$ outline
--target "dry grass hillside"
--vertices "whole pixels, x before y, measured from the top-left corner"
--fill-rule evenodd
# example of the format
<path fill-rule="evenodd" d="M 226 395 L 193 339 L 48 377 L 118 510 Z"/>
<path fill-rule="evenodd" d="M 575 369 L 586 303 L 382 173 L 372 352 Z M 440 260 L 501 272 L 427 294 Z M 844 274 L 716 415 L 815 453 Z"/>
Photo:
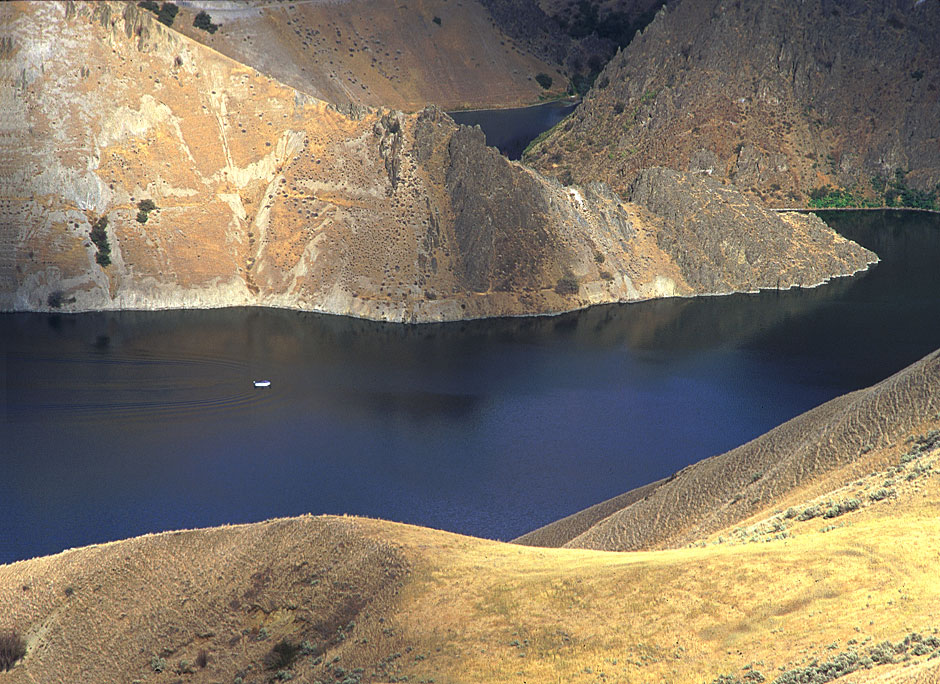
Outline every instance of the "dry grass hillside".
<path fill-rule="evenodd" d="M 615 550 L 629 550 L 678 547 L 701 540 L 723 529 L 736 526 L 772 504 L 784 507 L 850 484 L 862 474 L 881 470 L 911 452 L 913 447 L 903 439 L 940 416 L 940 350 L 874 386 L 836 398 L 731 451 L 688 466 L 665 481 L 626 494 L 517 539 L 521 543 Z M 831 506 L 821 505 L 819 516 L 829 513 Z M 593 510 L 608 514 L 602 520 Z M 584 530 L 586 520 L 597 521 Z"/>
<path fill-rule="evenodd" d="M 645 681 L 791 684 L 830 681 L 927 683 L 940 679 L 940 589 L 936 569 L 940 551 L 940 415 L 920 416 L 925 394 L 937 395 L 936 354 L 870 392 L 872 412 L 855 411 L 855 432 L 872 443 L 872 450 L 857 455 L 850 441 L 835 440 L 849 422 L 830 412 L 831 430 L 806 434 L 822 452 L 845 450 L 841 468 L 806 473 L 801 486 L 748 505 L 748 516 L 709 530 L 680 549 L 626 552 L 542 548 L 488 541 L 422 528 L 367 519 L 306 517 L 239 526 L 152 535 L 0 566 L 0 631 L 13 629 L 26 640 L 26 653 L 0 680 L 6 682 L 318 682 L 626 682 Z M 857 393 L 845 402 L 865 403 Z"/>
<path fill-rule="evenodd" d="M 476 0 L 420 0 L 397 4 L 381 0 L 351 0 L 332 2 L 251 0 L 225 4 L 197 2 L 184 6 L 173 28 L 298 90 L 335 104 L 362 104 L 414 111 L 432 103 L 446 109 L 518 106 L 565 94 L 568 82 L 556 62 L 547 61 L 520 36 L 508 36 L 484 4 Z M 195 13 L 204 7 L 221 28 L 212 34 L 192 27 Z M 534 77 L 542 72 L 552 78 L 551 88 L 542 88 Z"/>

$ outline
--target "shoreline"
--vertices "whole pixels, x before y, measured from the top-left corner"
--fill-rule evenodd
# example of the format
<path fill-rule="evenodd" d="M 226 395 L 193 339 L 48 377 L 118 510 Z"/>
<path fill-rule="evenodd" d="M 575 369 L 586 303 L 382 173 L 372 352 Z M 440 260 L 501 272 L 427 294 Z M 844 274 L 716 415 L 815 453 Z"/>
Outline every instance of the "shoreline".
<path fill-rule="evenodd" d="M 852 212 L 855 211 L 863 212 L 886 211 L 911 212 L 915 212 L 940 215 L 940 210 L 908 207 L 841 207 L 819 208 L 796 207 L 790 208 L 781 208 L 767 207 L 768 210 L 779 213 L 790 212 L 810 213 L 832 211 Z"/>
<path fill-rule="evenodd" d="M 172 311 L 202 311 L 237 308 L 271 309 L 345 318 L 382 324 L 413 327 L 436 325 L 461 324 L 472 321 L 548 318 L 579 312 L 598 306 L 623 305 L 670 299 L 692 299 L 702 297 L 720 297 L 736 295 L 757 295 L 762 293 L 783 292 L 799 289 L 811 290 L 824 286 L 837 279 L 853 277 L 868 270 L 882 261 L 876 254 L 876 259 L 853 272 L 833 275 L 815 284 L 805 285 L 794 284 L 787 287 L 773 287 L 723 292 L 710 292 L 684 295 L 680 294 L 632 299 L 613 300 L 604 302 L 596 302 L 558 311 L 517 314 L 505 314 L 489 316 L 472 316 L 452 319 L 430 320 L 395 320 L 363 316 L 318 309 L 306 309 L 297 307 L 247 303 L 212 306 L 172 306 L 148 308 L 109 308 L 65 310 L 47 308 L 12 310 L 0 309 L 0 316 L 16 314 L 78 315 L 92 313 L 149 312 Z"/>
<path fill-rule="evenodd" d="M 583 98 L 576 96 L 566 96 L 547 100 L 536 103 L 518 106 L 493 107 L 457 109 L 447 109 L 443 110 L 446 114 L 457 113 L 462 114 L 467 113 L 505 111 L 529 109 L 546 105 L 562 103 L 577 106 L 581 104 Z"/>

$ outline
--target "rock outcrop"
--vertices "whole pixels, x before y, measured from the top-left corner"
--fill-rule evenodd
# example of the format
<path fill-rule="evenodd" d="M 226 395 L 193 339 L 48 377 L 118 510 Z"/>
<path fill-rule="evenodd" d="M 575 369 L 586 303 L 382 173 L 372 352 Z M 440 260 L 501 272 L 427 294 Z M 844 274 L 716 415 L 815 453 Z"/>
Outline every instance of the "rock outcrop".
<path fill-rule="evenodd" d="M 857 253 L 857 245 L 835 233 L 815 215 L 792 212 L 774 213 L 745 198 L 734 186 L 722 184 L 704 174 L 683 173 L 663 168 L 642 170 L 627 191 L 627 198 L 661 218 L 662 224 L 656 235 L 657 244 L 679 267 L 685 280 L 695 292 L 723 293 L 773 288 L 779 289 L 810 283 L 822 272 L 837 270 L 840 264 L 849 263 Z"/>
<path fill-rule="evenodd" d="M 0 310 L 64 310 L 192 308 L 244 305 L 284 307 L 407 322 L 556 313 L 600 303 L 770 287 L 809 286 L 862 269 L 877 257 L 806 217 L 777 218 L 751 207 L 743 198 L 692 177 L 653 171 L 630 204 L 599 182 L 567 188 L 497 154 L 477 130 L 462 128 L 433 106 L 413 115 L 361 107 L 340 109 L 309 97 L 172 31 L 132 3 L 15 3 L 2 8 L 11 37 L 4 44 L 2 86 L 5 114 L 0 150 L 5 171 L 0 191 Z"/>
<path fill-rule="evenodd" d="M 619 192 L 628 188 L 640 170 L 654 165 L 703 172 L 732 181 L 737 187 L 776 206 L 804 206 L 811 189 L 827 185 L 855 188 L 858 193 L 880 192 L 899 172 L 905 184 L 928 192 L 940 183 L 940 42 L 940 7 L 939 3 L 854 0 L 850 2 L 741 2 L 737 0 L 678 1 L 668 4 L 650 25 L 606 66 L 579 110 L 527 156 L 531 164 L 568 182 L 607 181 Z"/>

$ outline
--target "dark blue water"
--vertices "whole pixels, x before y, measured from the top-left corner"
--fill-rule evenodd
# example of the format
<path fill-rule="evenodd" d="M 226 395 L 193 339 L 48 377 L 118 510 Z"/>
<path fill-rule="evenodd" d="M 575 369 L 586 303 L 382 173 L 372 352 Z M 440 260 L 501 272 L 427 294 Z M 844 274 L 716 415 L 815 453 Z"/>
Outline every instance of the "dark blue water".
<path fill-rule="evenodd" d="M 553 127 L 572 112 L 579 103 L 570 101 L 555 101 L 529 107 L 506 109 L 471 110 L 448 113 L 458 123 L 470 126 L 479 125 L 485 135 L 487 144 L 496 147 L 511 160 L 519 160 L 526 146 L 541 133 Z"/>
<path fill-rule="evenodd" d="M 817 289 L 606 306 L 560 317 L 409 327 L 274 310 L 248 309 L 178 312 L 0 316 L 2 402 L 0 406 L 0 562 L 158 530 L 249 521 L 307 512 L 361 514 L 506 539 L 733 447 L 836 395 L 877 382 L 940 346 L 940 219 L 925 214 L 832 214 L 832 225 L 879 253 L 884 261 L 868 273 Z M 255 377 L 273 380 L 270 390 L 254 389 Z"/>

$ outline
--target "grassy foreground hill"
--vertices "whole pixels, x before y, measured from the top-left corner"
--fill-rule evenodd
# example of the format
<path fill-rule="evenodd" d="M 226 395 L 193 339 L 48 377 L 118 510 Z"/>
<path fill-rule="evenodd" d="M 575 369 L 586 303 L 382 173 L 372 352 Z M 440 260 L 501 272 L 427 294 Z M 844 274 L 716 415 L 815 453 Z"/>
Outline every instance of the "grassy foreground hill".
<path fill-rule="evenodd" d="M 878 411 L 856 416 L 873 447 L 861 455 L 818 429 L 818 410 L 800 417 L 820 456 L 840 462 L 829 471 L 802 469 L 792 490 L 751 501 L 747 517 L 705 530 L 679 548 L 629 552 L 542 548 L 482 540 L 424 528 L 359 518 L 305 517 L 247 525 L 158 534 L 0 566 L 0 630 L 11 627 L 26 639 L 27 652 L 0 680 L 4 682 L 412 682 L 782 682 L 935 682 L 940 674 L 940 587 L 936 570 L 940 554 L 940 418 L 937 407 L 939 351 L 867 392 L 885 398 Z M 736 471 L 720 458 L 707 460 L 733 477 Z M 831 430 L 840 430 L 839 417 L 829 417 Z M 777 457 L 783 459 L 789 447 L 781 441 Z"/>

